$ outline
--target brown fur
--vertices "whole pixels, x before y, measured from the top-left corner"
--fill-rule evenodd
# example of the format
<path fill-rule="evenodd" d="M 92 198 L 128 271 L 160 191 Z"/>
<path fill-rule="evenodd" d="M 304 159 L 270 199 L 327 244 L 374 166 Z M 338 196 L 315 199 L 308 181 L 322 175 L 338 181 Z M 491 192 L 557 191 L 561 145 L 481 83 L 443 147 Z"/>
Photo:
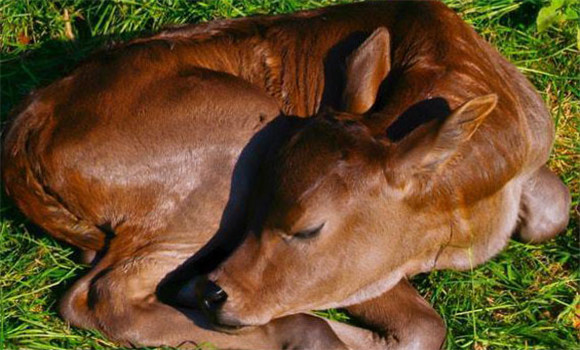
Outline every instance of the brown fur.
<path fill-rule="evenodd" d="M 557 233 L 568 220 L 564 211 L 545 212 L 536 204 L 546 198 L 564 209 L 569 198 L 565 187 L 546 187 L 560 180 L 543 168 L 554 135 L 552 121 L 530 84 L 450 10 L 438 2 L 379 2 L 334 7 L 290 15 L 213 22 L 173 29 L 99 53 L 64 78 L 30 95 L 5 133 L 2 157 L 4 186 L 22 211 L 50 234 L 95 255 L 94 266 L 62 299 L 62 316 L 77 326 L 98 329 L 121 342 L 145 345 L 188 345 L 209 339 L 222 347 L 273 348 L 405 347 L 413 339 L 423 345 L 425 339 L 435 339 L 429 346 L 440 346 L 442 323 L 401 278 L 435 268 L 465 268 L 487 260 L 501 249 L 519 221 L 527 240 L 543 240 Z M 242 334 L 229 335 L 213 331 L 200 311 L 190 306 L 171 307 L 157 300 L 159 284 L 218 233 L 226 251 L 231 249 L 246 226 L 252 230 L 238 250 L 210 276 L 229 294 L 216 320 L 224 324 L 259 326 Z M 351 305 L 352 314 L 374 329 L 375 333 L 305 315 L 291 315 L 313 308 Z M 400 120 L 413 106 L 440 97 L 457 115 L 454 119 L 434 110 L 433 118 L 410 131 Z M 318 224 L 321 216 L 327 221 L 316 241 L 296 247 L 292 234 Z M 493 93 L 497 98 L 491 111 L 484 116 L 471 99 Z M 339 110 L 305 123 L 278 114 L 307 117 L 324 110 Z M 453 125 L 463 125 L 463 119 L 472 130 L 455 135 Z M 471 109 L 482 122 L 473 126 L 468 116 Z M 263 200 L 273 193 L 272 206 L 263 211 Z M 371 68 L 360 77 L 358 66 Z M 397 309 L 392 297 L 406 307 Z M 409 312 L 422 322 L 409 321 Z M 409 325 L 405 331 L 391 325 Z M 280 153 L 273 145 L 281 142 Z"/>

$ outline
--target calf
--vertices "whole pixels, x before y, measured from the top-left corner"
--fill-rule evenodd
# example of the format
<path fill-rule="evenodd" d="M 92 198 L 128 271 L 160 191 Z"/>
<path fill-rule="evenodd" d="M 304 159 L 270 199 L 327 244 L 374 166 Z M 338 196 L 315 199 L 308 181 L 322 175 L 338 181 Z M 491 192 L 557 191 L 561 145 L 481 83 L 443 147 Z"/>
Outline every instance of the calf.
<path fill-rule="evenodd" d="M 320 112 L 266 159 L 258 175 L 258 185 L 253 188 L 246 229 L 247 235 L 240 247 L 206 278 L 195 278 L 182 292 L 202 299 L 216 326 L 226 328 L 262 325 L 274 319 L 310 309 L 345 307 L 367 325 L 383 331 L 383 335 L 396 334 L 399 347 L 438 348 L 443 340 L 443 322 L 409 285 L 406 279 L 416 274 L 439 269 L 468 269 L 484 262 L 500 252 L 514 231 L 526 242 L 541 242 L 554 236 L 567 226 L 570 197 L 565 185 L 545 167 L 554 136 L 552 120 L 530 83 L 511 65 L 454 14 L 437 3 L 383 4 L 364 4 L 357 8 L 374 9 L 363 17 L 368 25 L 378 13 L 382 20 L 367 39 L 345 60 L 345 79 L 341 102 Z"/>
<path fill-rule="evenodd" d="M 480 263 L 499 250 L 519 220 L 523 239 L 546 239 L 566 224 L 567 191 L 556 177 L 543 168 L 553 134 L 551 121 L 530 84 L 447 8 L 438 2 L 380 2 L 335 7 L 291 15 L 214 22 L 169 30 L 93 56 L 70 75 L 32 94 L 19 109 L 4 138 L 2 174 L 6 190 L 25 214 L 52 235 L 84 250 L 94 267 L 70 289 L 61 302 L 61 315 L 76 326 L 98 329 L 120 342 L 143 345 L 189 345 L 208 340 L 221 347 L 270 348 L 304 347 L 309 348 L 440 347 L 445 327 L 434 311 L 414 291 L 403 277 L 434 268 L 466 268 L 466 251 L 472 251 L 473 264 Z M 176 269 L 192 256 L 198 265 L 205 260 L 201 251 L 230 251 L 247 231 L 243 245 L 207 279 L 195 277 L 176 295 L 176 308 L 160 302 L 162 285 L 171 285 Z M 349 306 L 349 311 L 374 329 L 375 333 L 294 312 L 329 306 Z M 239 326 L 256 326 L 239 334 L 217 333 L 215 328 L 232 332 Z M 324 111 L 326 116 L 297 120 Z M 537 205 L 548 200 L 555 205 L 550 207 Z M 197 308 L 197 293 L 205 306 Z M 210 325 L 203 313 L 213 317 Z"/>

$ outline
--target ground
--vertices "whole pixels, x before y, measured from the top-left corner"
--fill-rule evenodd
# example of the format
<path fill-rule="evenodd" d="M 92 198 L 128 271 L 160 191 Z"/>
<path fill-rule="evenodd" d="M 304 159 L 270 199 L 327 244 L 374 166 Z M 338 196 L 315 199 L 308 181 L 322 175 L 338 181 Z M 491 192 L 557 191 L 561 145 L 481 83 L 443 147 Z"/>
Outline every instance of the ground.
<path fill-rule="evenodd" d="M 554 7 L 564 2 L 560 17 L 543 16 L 557 21 L 540 33 L 535 22 L 539 9 L 550 5 L 550 0 L 447 0 L 479 33 L 493 44 L 531 80 L 541 94 L 557 125 L 557 137 L 549 165 L 568 185 L 573 194 L 572 219 L 567 231 L 548 243 L 534 246 L 512 241 L 506 250 L 490 262 L 466 272 L 442 271 L 416 277 L 413 282 L 444 318 L 448 328 L 446 349 L 579 349 L 580 309 L 579 281 L 580 263 L 578 206 L 580 199 L 580 33 L 578 18 L 580 4 L 577 0 L 551 1 Z M 4 124 L 10 111 L 31 89 L 44 85 L 65 74 L 92 51 L 113 41 L 123 40 L 154 31 L 166 25 L 259 14 L 283 13 L 337 3 L 329 0 L 225 0 L 221 1 L 151 0 L 94 1 L 82 0 L 0 0 L 1 36 L 1 116 Z M 57 299 L 88 267 L 79 264 L 75 249 L 52 239 L 30 225 L 3 194 L 0 215 L 0 348 L 61 349 L 85 348 L 102 349 L 116 347 L 98 333 L 71 328 L 57 316 Z M 323 313 L 333 319 L 347 319 L 341 311 L 331 310 Z"/>

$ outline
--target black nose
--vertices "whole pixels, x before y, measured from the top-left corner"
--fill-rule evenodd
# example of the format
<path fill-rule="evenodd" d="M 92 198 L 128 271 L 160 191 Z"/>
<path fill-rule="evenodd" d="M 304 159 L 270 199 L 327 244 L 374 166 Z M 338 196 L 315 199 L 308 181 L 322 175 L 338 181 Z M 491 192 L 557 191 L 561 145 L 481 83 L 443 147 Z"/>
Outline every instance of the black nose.
<path fill-rule="evenodd" d="M 202 296 L 205 305 L 208 309 L 213 310 L 217 308 L 223 304 L 226 300 L 228 296 L 226 292 L 220 287 L 212 281 L 207 281 L 204 288 Z"/>

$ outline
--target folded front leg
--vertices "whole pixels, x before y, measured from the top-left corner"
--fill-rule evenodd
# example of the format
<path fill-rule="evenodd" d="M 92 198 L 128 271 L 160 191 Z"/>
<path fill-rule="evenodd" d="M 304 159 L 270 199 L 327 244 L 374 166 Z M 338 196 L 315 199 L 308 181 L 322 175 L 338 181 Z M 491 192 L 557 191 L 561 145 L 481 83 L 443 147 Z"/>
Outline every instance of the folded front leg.
<path fill-rule="evenodd" d="M 426 350 L 436 350 L 442 348 L 446 333 L 445 323 L 429 303 L 425 301 L 407 279 L 402 279 L 394 288 L 371 300 L 345 308 L 353 317 L 364 326 L 371 329 L 385 340 L 385 349 Z"/>
<path fill-rule="evenodd" d="M 65 296 L 61 303 L 61 315 L 73 325 L 90 329 L 97 329 L 111 339 L 127 346 L 171 346 L 187 349 L 198 349 L 201 344 L 212 344 L 207 348 L 232 349 L 274 350 L 291 349 L 324 350 L 328 349 L 345 350 L 353 348 L 344 344 L 325 320 L 313 315 L 301 314 L 286 316 L 259 327 L 245 329 L 234 335 L 215 331 L 201 311 L 194 309 L 180 309 L 163 303 L 157 299 L 156 291 L 161 279 L 181 262 L 154 250 L 154 253 L 147 256 L 134 256 L 116 261 L 112 255 L 106 256 L 85 277 L 78 281 Z M 358 329 L 352 335 L 358 339 L 369 331 Z"/>

